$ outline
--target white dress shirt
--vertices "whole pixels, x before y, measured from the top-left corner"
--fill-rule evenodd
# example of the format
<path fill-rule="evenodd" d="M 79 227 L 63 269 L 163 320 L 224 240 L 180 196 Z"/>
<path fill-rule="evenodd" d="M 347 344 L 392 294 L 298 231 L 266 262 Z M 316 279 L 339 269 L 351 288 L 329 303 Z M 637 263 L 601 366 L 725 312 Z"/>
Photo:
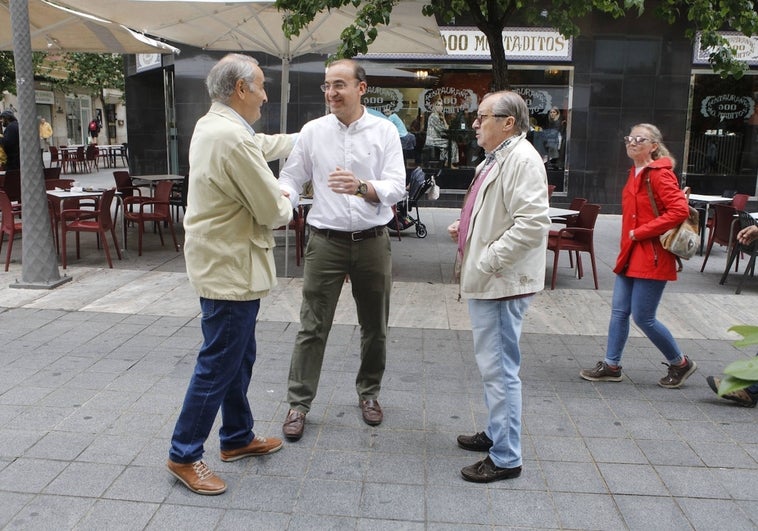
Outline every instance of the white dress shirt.
<path fill-rule="evenodd" d="M 405 167 L 400 140 L 396 129 L 390 121 L 372 115 L 364 110 L 363 117 L 347 126 L 331 114 L 308 122 L 303 128 L 295 146 L 280 173 L 279 179 L 280 187 L 290 193 L 290 200 L 295 208 L 304 185 L 311 180 L 313 185 L 313 204 L 308 214 L 308 224 L 318 228 L 350 232 L 363 230 L 387 224 L 393 217 L 391 207 L 405 196 Z M 353 172 L 357 179 L 372 183 L 380 203 L 371 203 L 360 197 L 332 192 L 327 183 L 329 174 L 338 168 Z"/>

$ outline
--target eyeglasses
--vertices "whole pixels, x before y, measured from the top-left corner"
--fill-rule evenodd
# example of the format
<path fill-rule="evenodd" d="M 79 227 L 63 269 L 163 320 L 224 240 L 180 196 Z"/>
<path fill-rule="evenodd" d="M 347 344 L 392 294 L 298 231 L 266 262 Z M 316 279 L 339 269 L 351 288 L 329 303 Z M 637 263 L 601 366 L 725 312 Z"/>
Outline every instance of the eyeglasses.
<path fill-rule="evenodd" d="M 482 123 L 486 118 L 491 117 L 499 118 L 504 117 L 508 117 L 508 115 L 498 114 L 477 114 L 476 117 L 475 121 Z"/>
<path fill-rule="evenodd" d="M 339 92 L 344 90 L 348 87 L 347 83 L 340 81 L 332 83 L 325 83 L 320 86 L 321 92 L 327 93 L 333 90 Z"/>
<path fill-rule="evenodd" d="M 623 140 L 625 144 L 642 144 L 646 142 L 650 141 L 650 139 L 644 137 L 638 136 L 625 136 L 624 135 Z"/>

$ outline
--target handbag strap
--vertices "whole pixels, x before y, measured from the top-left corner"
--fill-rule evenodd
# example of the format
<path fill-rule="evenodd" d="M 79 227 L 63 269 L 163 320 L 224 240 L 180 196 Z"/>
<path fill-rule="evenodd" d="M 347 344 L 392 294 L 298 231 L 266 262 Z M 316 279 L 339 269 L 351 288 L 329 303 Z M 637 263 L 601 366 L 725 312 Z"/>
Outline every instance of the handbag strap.
<path fill-rule="evenodd" d="M 654 198 L 653 194 L 652 187 L 649 176 L 646 179 L 647 190 L 653 211 L 656 217 L 659 217 L 659 212 L 656 204 Z M 677 264 L 677 272 L 681 272 L 683 269 L 683 263 L 679 256 L 675 255 L 675 259 Z M 686 187 L 684 191 L 686 199 L 689 201 L 690 187 Z"/>
<path fill-rule="evenodd" d="M 647 191 L 648 195 L 655 217 L 659 217 L 659 212 L 657 206 L 654 199 L 651 182 L 649 176 L 647 176 L 646 179 Z"/>

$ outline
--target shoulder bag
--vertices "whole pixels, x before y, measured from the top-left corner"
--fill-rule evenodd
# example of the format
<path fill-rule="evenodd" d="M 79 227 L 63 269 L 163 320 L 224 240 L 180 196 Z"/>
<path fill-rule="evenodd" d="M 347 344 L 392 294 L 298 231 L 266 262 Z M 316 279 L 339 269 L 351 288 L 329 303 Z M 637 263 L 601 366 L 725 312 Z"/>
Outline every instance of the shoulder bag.
<path fill-rule="evenodd" d="M 679 270 L 681 270 L 681 263 L 679 259 L 689 260 L 696 252 L 700 241 L 699 230 L 699 212 L 689 205 L 689 216 L 681 224 L 674 228 L 667 231 L 659 237 L 662 247 L 676 256 L 679 262 Z M 648 194 L 654 214 L 658 218 L 659 212 L 653 194 L 651 183 L 649 177 L 646 181 Z M 688 201 L 689 199 L 690 187 L 688 187 L 683 190 Z"/>

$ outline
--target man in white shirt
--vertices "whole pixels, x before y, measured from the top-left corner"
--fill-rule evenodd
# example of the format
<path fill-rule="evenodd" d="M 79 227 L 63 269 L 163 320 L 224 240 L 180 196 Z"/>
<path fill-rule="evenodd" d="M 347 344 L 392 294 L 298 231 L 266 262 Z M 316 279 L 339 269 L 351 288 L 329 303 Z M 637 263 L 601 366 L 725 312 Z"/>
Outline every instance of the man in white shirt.
<path fill-rule="evenodd" d="M 302 303 L 300 315 L 301 324 L 292 357 L 288 383 L 289 410 L 283 426 L 283 434 L 290 440 L 298 440 L 303 434 L 306 415 L 316 394 L 327 340 L 337 304 L 346 276 L 350 277 L 361 330 L 361 363 L 356 380 L 356 389 L 364 421 L 370 425 L 379 425 L 384 418 L 378 399 L 385 366 L 387 329 L 391 286 L 391 258 L 389 236 L 385 225 L 394 217 L 391 209 L 405 194 L 405 166 L 397 130 L 389 121 L 369 114 L 360 101 L 367 88 L 365 70 L 353 60 L 339 60 L 328 66 L 322 88 L 331 114 L 311 121 L 303 127 L 298 141 L 280 174 L 279 185 L 295 206 L 305 183 L 311 180 L 313 187 L 313 204 L 308 214 L 311 236 L 305 258 Z"/>

